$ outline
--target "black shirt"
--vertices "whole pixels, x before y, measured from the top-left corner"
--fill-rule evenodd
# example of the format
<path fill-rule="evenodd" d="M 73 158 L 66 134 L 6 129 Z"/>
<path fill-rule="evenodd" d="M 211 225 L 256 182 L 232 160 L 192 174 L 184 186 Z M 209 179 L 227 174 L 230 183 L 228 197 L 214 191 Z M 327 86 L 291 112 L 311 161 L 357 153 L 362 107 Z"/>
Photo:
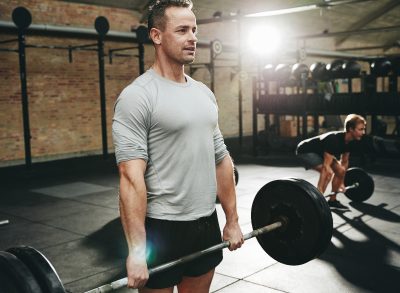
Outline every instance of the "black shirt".
<path fill-rule="evenodd" d="M 345 141 L 345 131 L 332 131 L 327 133 L 304 140 L 299 143 L 296 150 L 296 153 L 316 153 L 323 157 L 323 153 L 326 152 L 334 156 L 338 159 L 340 159 L 341 154 L 353 151 L 357 147 L 358 141 L 351 141 L 346 144 Z"/>

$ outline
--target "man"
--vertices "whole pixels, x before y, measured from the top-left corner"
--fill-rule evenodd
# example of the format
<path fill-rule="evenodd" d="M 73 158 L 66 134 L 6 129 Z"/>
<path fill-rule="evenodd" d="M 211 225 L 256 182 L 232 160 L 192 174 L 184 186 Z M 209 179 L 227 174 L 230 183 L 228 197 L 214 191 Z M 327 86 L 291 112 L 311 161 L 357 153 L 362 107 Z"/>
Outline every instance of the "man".
<path fill-rule="evenodd" d="M 306 169 L 313 169 L 319 172 L 320 175 L 317 187 L 323 195 L 330 181 L 332 180 L 332 190 L 335 194 L 331 195 L 328 203 L 332 208 L 343 209 L 348 208 L 337 200 L 336 193 L 341 192 L 345 191 L 344 180 L 345 174 L 348 168 L 350 152 L 355 150 L 362 137 L 365 133 L 366 127 L 366 121 L 361 115 L 351 114 L 346 117 L 344 124 L 344 131 L 333 131 L 301 141 L 297 147 L 296 152 L 297 156 L 302 160 Z"/>
<path fill-rule="evenodd" d="M 176 284 L 179 292 L 209 292 L 215 268 L 222 260 L 222 251 L 203 256 L 183 265 L 179 265 L 149 277 L 148 269 L 222 242 L 221 234 L 215 209 L 215 197 L 217 193 L 225 214 L 226 224 L 223 230 L 223 239 L 230 242 L 230 251 L 239 248 L 244 242 L 238 219 L 232 162 L 218 126 L 218 110 L 215 97 L 206 86 L 184 74 L 184 65 L 194 62 L 197 40 L 196 35 L 197 27 L 190 0 L 159 0 L 150 5 L 148 20 L 149 35 L 155 48 L 155 60 L 152 67 L 123 90 L 116 103 L 113 124 L 113 136 L 120 177 L 120 213 L 129 251 L 126 263 L 129 288 L 139 288 L 139 292 L 172 292 Z"/>

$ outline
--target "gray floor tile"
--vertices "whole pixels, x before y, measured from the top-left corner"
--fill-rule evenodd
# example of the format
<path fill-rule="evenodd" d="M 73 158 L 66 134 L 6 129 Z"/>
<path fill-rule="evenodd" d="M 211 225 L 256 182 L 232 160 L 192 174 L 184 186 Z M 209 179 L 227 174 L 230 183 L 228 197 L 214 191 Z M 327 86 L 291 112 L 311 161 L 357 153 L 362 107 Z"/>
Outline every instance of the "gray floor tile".
<path fill-rule="evenodd" d="M 103 192 L 94 193 L 85 195 L 78 196 L 74 198 L 74 201 L 96 205 L 111 208 L 118 209 L 119 207 L 118 190 L 114 188 Z"/>
<path fill-rule="evenodd" d="M 27 245 L 32 246 L 36 248 L 41 248 L 55 245 L 77 239 L 81 238 L 82 236 L 77 234 L 62 230 L 46 225 L 38 223 L 26 222 L 19 223 L 17 222 L 12 222 L 6 226 L 0 227 L 0 250 L 4 250 L 10 247 L 14 246 L 23 245 Z"/>
<path fill-rule="evenodd" d="M 335 258 L 334 264 L 317 259 L 300 266 L 286 266 L 282 264 L 277 264 L 251 276 L 245 280 L 287 292 L 306 292 L 310 293 L 331 292 L 350 292 L 354 293 L 363 292 L 397 292 L 394 290 L 399 289 L 397 281 L 395 281 L 395 271 L 378 273 L 356 263 L 339 258 Z"/>
<path fill-rule="evenodd" d="M 106 224 L 119 216 L 119 211 L 116 209 L 112 209 L 95 206 L 91 206 L 90 210 L 85 210 L 61 217 L 50 219 L 42 222 L 43 223 L 69 231 L 83 235 L 89 235 L 93 233 Z"/>
<path fill-rule="evenodd" d="M 284 292 L 282 291 L 273 289 L 259 284 L 255 284 L 250 282 L 241 280 L 223 288 L 221 290 L 213 291 L 211 292 L 226 293 L 241 293 L 245 292 L 258 293 L 273 293 Z"/>
<path fill-rule="evenodd" d="M 60 198 L 71 198 L 82 195 L 93 193 L 106 191 L 114 188 L 105 186 L 90 183 L 82 182 L 73 182 L 64 184 L 45 187 L 31 190 L 34 192 L 43 194 Z"/>
<path fill-rule="evenodd" d="M 228 249 L 224 249 L 224 258 L 223 260 L 216 269 L 216 272 L 224 275 L 233 277 L 239 279 L 246 277 L 277 262 L 270 257 L 269 257 L 261 247 L 255 238 L 253 238 L 246 241 L 241 248 L 234 251 L 229 251 Z M 248 231 L 247 227 L 242 229 L 247 232 Z"/>
<path fill-rule="evenodd" d="M 46 195 L 36 194 L 27 190 L 18 190 L 10 192 L 8 196 L 0 199 L 0 212 L 4 212 L 5 214 L 14 215 L 32 221 L 43 221 L 55 218 L 59 218 L 81 212 L 88 211 L 92 208 L 93 204 L 89 202 L 85 203 L 73 200 L 65 199 L 61 199 Z"/>
<path fill-rule="evenodd" d="M 104 248 L 102 243 L 94 243 L 85 238 L 82 239 L 43 249 L 41 252 L 50 260 L 58 273 L 61 279 L 68 289 L 71 282 L 71 287 L 78 287 L 76 292 L 83 292 L 79 289 L 87 290 L 115 280 L 114 278 L 123 277 L 125 266 L 125 258 L 121 257 L 116 254 L 112 255 L 108 255 L 104 253 Z M 81 285 L 72 285 L 76 282 Z"/>

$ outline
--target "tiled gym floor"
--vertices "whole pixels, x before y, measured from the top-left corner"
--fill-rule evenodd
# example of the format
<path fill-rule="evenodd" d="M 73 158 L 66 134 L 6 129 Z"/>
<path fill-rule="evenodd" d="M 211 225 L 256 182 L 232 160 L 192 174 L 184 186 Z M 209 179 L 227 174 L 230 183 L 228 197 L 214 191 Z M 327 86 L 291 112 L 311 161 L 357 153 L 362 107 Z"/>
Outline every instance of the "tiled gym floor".
<path fill-rule="evenodd" d="M 43 252 L 54 265 L 68 291 L 75 293 L 82 292 L 123 277 L 126 246 L 119 219 L 117 195 L 118 175 L 112 158 L 105 160 L 101 158 L 86 158 L 33 165 L 31 172 L 19 167 L 0 168 L 0 221 L 7 219 L 11 223 L 0 227 L 0 251 L 18 245 L 31 245 Z M 246 241 L 242 248 L 234 252 L 224 249 L 224 261 L 218 266 L 210 291 L 223 293 L 250 292 L 400 292 L 400 160 L 379 159 L 365 168 L 373 176 L 375 183 L 375 193 L 367 202 L 357 204 L 351 202 L 342 195 L 339 199 L 350 206 L 350 212 L 333 212 L 334 232 L 330 246 L 319 258 L 300 266 L 287 266 L 276 262 L 265 253 L 254 238 Z M 312 171 L 305 172 L 292 158 L 280 157 L 272 159 L 238 159 L 236 165 L 240 175 L 237 190 L 240 223 L 244 233 L 251 231 L 250 209 L 255 193 L 267 182 L 284 177 L 299 177 L 316 184 L 318 174 Z M 222 209 L 217 205 L 221 227 L 224 221 Z M 121 289 L 116 292 L 134 292 L 134 290 Z"/>

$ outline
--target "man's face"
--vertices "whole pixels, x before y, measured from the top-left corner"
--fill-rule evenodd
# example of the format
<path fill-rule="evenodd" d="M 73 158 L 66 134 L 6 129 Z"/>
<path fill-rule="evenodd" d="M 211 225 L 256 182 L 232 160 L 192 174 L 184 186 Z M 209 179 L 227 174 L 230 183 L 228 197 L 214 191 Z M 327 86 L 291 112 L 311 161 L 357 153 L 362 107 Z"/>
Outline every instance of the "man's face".
<path fill-rule="evenodd" d="M 366 125 L 362 122 L 360 123 L 358 123 L 355 128 L 350 128 L 350 132 L 354 140 L 360 140 L 365 133 L 366 129 Z"/>
<path fill-rule="evenodd" d="M 197 40 L 196 36 L 197 28 L 195 15 L 190 9 L 179 7 L 168 7 L 165 12 L 166 19 L 165 28 L 161 33 L 161 47 L 167 58 L 171 59 L 175 62 L 181 64 L 189 64 L 193 62 L 195 58 L 195 53 Z"/>

